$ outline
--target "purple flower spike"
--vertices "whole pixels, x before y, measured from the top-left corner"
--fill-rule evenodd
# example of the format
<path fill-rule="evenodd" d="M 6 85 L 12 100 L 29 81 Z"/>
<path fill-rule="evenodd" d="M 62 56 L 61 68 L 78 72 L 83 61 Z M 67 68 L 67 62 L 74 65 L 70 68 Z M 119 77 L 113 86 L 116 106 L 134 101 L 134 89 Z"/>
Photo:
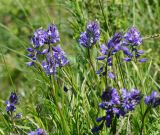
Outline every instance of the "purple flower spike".
<path fill-rule="evenodd" d="M 146 96 L 144 100 L 146 105 L 150 105 L 154 107 L 156 107 L 160 105 L 160 93 L 156 92 L 157 91 L 152 91 L 151 95 L 147 96 Z"/>
<path fill-rule="evenodd" d="M 142 42 L 142 38 L 139 32 L 136 28 L 137 27 L 131 27 L 124 36 L 124 37 L 127 43 L 128 41 L 128 44 L 132 44 L 133 46 L 137 46 L 141 44 Z"/>
<path fill-rule="evenodd" d="M 134 110 L 135 106 L 138 104 L 139 104 L 140 101 L 142 97 L 140 92 L 136 89 L 132 89 L 129 93 L 129 91 L 125 89 L 122 89 L 122 98 L 123 96 L 122 107 L 123 107 L 125 111 L 130 111 Z"/>
<path fill-rule="evenodd" d="M 10 98 L 9 99 L 10 103 L 16 104 L 18 102 L 18 98 L 15 92 L 11 92 Z"/>
<path fill-rule="evenodd" d="M 48 43 L 52 44 L 56 43 L 60 41 L 60 38 L 58 30 L 56 26 L 57 25 L 52 24 L 48 26 L 47 34 L 48 38 L 47 41 L 48 39 Z"/>
<path fill-rule="evenodd" d="M 43 46 L 47 41 L 47 32 L 43 29 L 41 28 L 36 31 L 35 32 L 33 38 L 32 37 L 31 41 L 35 48 L 41 46 Z"/>
<path fill-rule="evenodd" d="M 9 98 L 10 99 L 5 102 L 6 106 L 6 109 L 7 113 L 11 113 L 15 111 L 16 111 L 15 103 L 16 105 L 18 101 L 18 98 L 15 92 L 11 92 L 11 94 Z"/>
<path fill-rule="evenodd" d="M 100 40 L 100 29 L 99 25 L 95 20 L 94 22 L 90 22 L 88 23 L 86 31 L 81 33 L 80 36 L 79 40 L 79 44 L 87 48 L 93 47 L 91 46 L 94 45 Z"/>

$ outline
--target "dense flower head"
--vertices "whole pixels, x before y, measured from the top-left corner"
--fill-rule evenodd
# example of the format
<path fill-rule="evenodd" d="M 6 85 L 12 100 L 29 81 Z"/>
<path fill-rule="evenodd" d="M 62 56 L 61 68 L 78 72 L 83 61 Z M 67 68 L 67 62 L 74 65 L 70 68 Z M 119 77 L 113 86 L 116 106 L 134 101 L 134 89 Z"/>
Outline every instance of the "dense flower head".
<path fill-rule="evenodd" d="M 80 34 L 79 43 L 81 45 L 87 48 L 93 47 L 91 46 L 94 45 L 100 40 L 100 29 L 99 25 L 96 21 L 92 21 L 88 23 L 87 26 L 86 31 L 85 31 Z"/>
<path fill-rule="evenodd" d="M 106 115 L 101 117 L 99 117 L 95 120 L 98 122 L 102 122 L 101 123 L 99 126 L 92 128 L 91 132 L 92 130 L 93 134 L 95 132 L 99 132 L 97 131 L 102 130 L 104 124 L 105 122 L 106 127 L 110 127 L 114 118 L 116 117 L 117 118 L 122 117 L 127 113 L 133 110 L 137 104 L 139 104 L 142 97 L 140 92 L 136 89 L 135 88 L 130 91 L 126 90 L 127 89 L 122 89 L 121 92 L 121 98 L 119 95 L 116 89 L 114 88 L 108 88 L 107 90 L 103 92 L 102 96 L 102 100 L 103 102 L 99 104 L 99 107 L 105 110 Z"/>
<path fill-rule="evenodd" d="M 27 134 L 30 135 L 48 135 L 48 133 L 42 129 L 41 128 L 37 128 L 39 129 L 36 129 L 36 131 L 32 131 L 29 133 Z"/>
<path fill-rule="evenodd" d="M 156 92 L 157 91 L 152 91 L 151 95 L 145 97 L 144 102 L 145 100 L 145 104 L 155 107 L 159 106 L 160 104 L 160 93 Z"/>
<path fill-rule="evenodd" d="M 51 75 L 51 74 L 55 75 L 56 71 L 56 68 L 64 66 L 69 63 L 68 59 L 66 58 L 65 53 L 61 48 L 60 45 L 54 46 L 52 45 L 60 41 L 59 33 L 57 28 L 56 25 L 52 24 L 50 25 L 49 25 L 47 30 L 42 29 L 42 28 L 37 30 L 34 34 L 33 38 L 32 39 L 33 47 L 28 48 L 27 51 L 29 52 L 28 57 L 32 60 L 26 64 L 29 66 L 31 66 L 35 65 L 36 62 L 40 63 L 42 67 L 46 73 L 47 75 Z"/>
<path fill-rule="evenodd" d="M 11 92 L 9 99 L 10 100 L 6 100 L 5 105 L 6 103 L 6 111 L 9 115 L 13 115 L 13 114 L 16 110 L 16 105 L 18 102 L 18 97 L 16 93 L 15 92 Z M 15 114 L 13 118 L 16 119 L 20 119 L 22 117 L 22 113 L 18 113 L 16 114 Z"/>
<path fill-rule="evenodd" d="M 70 62 L 68 60 L 65 56 L 65 52 L 59 47 L 61 46 L 57 46 L 55 47 L 52 48 L 52 51 L 49 52 L 46 56 L 46 61 L 42 61 L 42 65 L 44 70 L 45 70 L 46 74 L 55 74 L 56 72 L 56 68 L 59 67 L 60 67 L 64 66 Z"/>
<path fill-rule="evenodd" d="M 140 45 L 142 42 L 142 38 L 139 31 L 138 31 L 136 27 L 131 27 L 126 33 L 124 36 L 126 43 L 126 44 L 130 44 L 134 46 Z"/>
<path fill-rule="evenodd" d="M 16 107 L 14 103 L 9 103 L 11 102 L 7 100 L 5 103 L 6 103 L 6 109 L 7 113 L 11 113 L 15 111 L 16 111 Z"/>
<path fill-rule="evenodd" d="M 15 92 L 11 92 L 10 98 L 9 99 L 10 103 L 16 104 L 18 102 L 18 98 Z"/>
<path fill-rule="evenodd" d="M 18 98 L 15 92 L 11 92 L 11 93 L 9 98 L 10 99 L 5 102 L 6 106 L 6 109 L 7 113 L 12 113 L 12 112 L 16 111 L 16 106 L 14 105 L 18 102 Z"/>
<path fill-rule="evenodd" d="M 122 96 L 123 98 L 122 103 L 122 107 L 123 107 L 125 111 L 130 111 L 134 109 L 137 104 L 139 104 L 140 101 L 142 97 L 141 93 L 136 89 L 132 89 L 131 91 L 125 90 L 127 89 L 122 89 Z"/>
<path fill-rule="evenodd" d="M 56 25 L 52 24 L 50 25 L 49 25 L 47 30 L 45 30 L 41 28 L 40 28 L 34 32 L 34 34 L 32 38 L 31 37 L 31 41 L 33 45 L 35 48 L 38 47 L 43 46 L 45 44 L 52 44 L 56 43 L 60 41 L 59 33 L 57 28 Z"/>
<path fill-rule="evenodd" d="M 47 35 L 47 37 L 48 35 L 47 40 L 48 38 L 47 43 L 52 44 L 56 43 L 60 41 L 60 38 L 58 30 L 56 26 L 57 25 L 52 24 L 48 26 Z"/>
<path fill-rule="evenodd" d="M 39 29 L 34 32 L 34 36 L 32 37 L 31 41 L 34 47 L 38 47 L 44 45 L 46 43 L 47 39 L 47 34 L 46 30 L 45 30 L 41 28 Z"/>

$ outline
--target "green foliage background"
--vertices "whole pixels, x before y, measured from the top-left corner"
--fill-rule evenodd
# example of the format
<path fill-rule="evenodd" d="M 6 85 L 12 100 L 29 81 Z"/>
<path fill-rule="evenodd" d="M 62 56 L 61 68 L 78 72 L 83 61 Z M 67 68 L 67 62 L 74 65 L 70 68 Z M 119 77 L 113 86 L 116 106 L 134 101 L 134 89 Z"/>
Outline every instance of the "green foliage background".
<path fill-rule="evenodd" d="M 26 134 L 31 130 L 33 130 L 39 127 L 43 128 L 51 134 L 59 135 L 63 134 L 80 135 L 91 134 L 90 129 L 96 124 L 95 120 L 97 116 L 101 116 L 104 112 L 101 112 L 98 108 L 98 103 L 101 101 L 100 96 L 105 87 L 104 81 L 97 77 L 87 63 L 88 63 L 85 57 L 85 50 L 79 47 L 77 40 L 80 32 L 84 30 L 88 21 L 97 19 L 100 22 L 102 35 L 101 42 L 108 40 L 116 31 L 125 31 L 130 27 L 134 25 L 138 28 L 143 38 L 160 33 L 160 0 L 1 0 L 0 5 L 0 88 L 0 134 L 6 135 L 10 133 L 12 129 L 5 112 L 5 101 L 8 97 L 11 91 L 16 90 L 20 98 L 19 104 L 17 107 L 17 112 L 23 112 L 23 117 L 21 121 L 17 121 L 17 126 L 19 134 Z M 53 94 L 49 89 L 49 85 L 48 78 L 41 74 L 38 74 L 35 69 L 27 67 L 25 63 L 28 61 L 26 48 L 30 47 L 30 38 L 35 30 L 40 27 L 47 28 L 48 23 L 55 23 L 58 27 L 61 38 L 61 45 L 67 54 L 71 62 L 71 66 L 64 69 L 59 74 L 64 82 L 61 87 L 55 84 L 56 102 L 49 96 Z M 133 87 L 137 87 L 145 94 L 149 94 L 152 89 L 160 90 L 160 42 L 159 38 L 151 39 L 145 39 L 141 47 L 142 49 L 146 50 L 146 57 L 150 60 L 145 64 L 139 64 L 131 63 L 124 67 L 122 67 L 126 72 L 124 80 L 120 79 L 120 86 L 123 87 L 122 81 L 124 81 L 125 86 L 129 89 Z M 141 109 L 139 107 L 127 117 L 118 122 L 120 126 L 118 133 L 121 134 L 132 134 L 139 135 L 138 128 L 141 123 L 139 113 L 140 111 L 144 112 L 145 108 L 144 104 L 142 104 Z M 160 134 L 160 110 L 158 108 L 153 110 L 146 120 L 145 127 L 145 135 L 151 134 L 156 135 Z M 96 68 L 100 67 L 100 63 L 95 60 L 97 53 L 96 49 L 93 50 L 92 59 Z M 66 85 L 69 89 L 68 93 L 63 92 L 63 86 Z M 107 134 L 109 130 L 105 130 L 100 134 Z M 114 86 L 114 82 L 109 82 Z M 118 66 L 117 62 L 114 64 Z"/>

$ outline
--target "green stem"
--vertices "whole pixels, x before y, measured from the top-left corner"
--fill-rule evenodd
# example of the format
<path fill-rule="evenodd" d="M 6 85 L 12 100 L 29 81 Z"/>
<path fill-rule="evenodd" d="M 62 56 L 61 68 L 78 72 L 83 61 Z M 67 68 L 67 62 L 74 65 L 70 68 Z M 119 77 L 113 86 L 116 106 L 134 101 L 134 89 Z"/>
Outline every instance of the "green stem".
<path fill-rule="evenodd" d="M 68 130 L 69 129 L 63 116 L 64 116 L 62 113 L 61 109 L 58 104 L 56 94 L 57 94 L 56 89 L 58 89 L 57 86 L 57 84 L 54 79 L 52 75 L 50 78 L 50 83 L 52 84 L 50 84 L 52 87 L 52 91 L 53 91 L 52 95 L 52 99 L 54 102 L 57 110 L 61 118 L 62 122 L 60 123 L 63 125 L 61 125 L 63 128 L 65 134 L 68 135 L 70 134 Z"/>
<path fill-rule="evenodd" d="M 118 58 L 116 54 L 116 61 L 117 61 L 120 74 L 121 80 L 124 88 L 124 86 L 125 86 L 123 73 L 122 70 L 122 66 L 121 68 L 119 57 Z"/>
<path fill-rule="evenodd" d="M 143 135 L 143 132 L 145 120 L 147 113 L 150 111 L 151 107 L 150 105 L 149 108 L 148 106 L 142 118 L 142 124 L 140 130 L 140 135 Z"/>
<path fill-rule="evenodd" d="M 99 0 L 99 3 L 102 14 L 103 17 L 105 22 L 105 26 L 104 26 L 106 30 L 109 30 L 109 28 L 106 20 L 106 16 L 104 12 L 103 4 L 101 0 Z"/>
<path fill-rule="evenodd" d="M 160 38 L 160 34 L 155 34 L 153 35 L 148 36 L 144 37 L 143 36 L 143 40 L 154 38 Z"/>
<path fill-rule="evenodd" d="M 95 73 L 96 73 L 94 67 L 94 65 L 93 65 L 90 53 L 90 49 L 92 48 L 87 48 L 88 54 L 88 56 L 89 62 L 94 72 Z"/>

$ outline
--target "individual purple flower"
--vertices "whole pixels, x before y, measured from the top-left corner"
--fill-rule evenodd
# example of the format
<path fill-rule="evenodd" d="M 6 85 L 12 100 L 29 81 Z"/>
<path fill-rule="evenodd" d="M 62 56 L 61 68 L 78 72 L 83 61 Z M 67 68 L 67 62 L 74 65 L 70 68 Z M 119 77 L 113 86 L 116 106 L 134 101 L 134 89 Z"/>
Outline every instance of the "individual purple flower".
<path fill-rule="evenodd" d="M 43 46 L 47 41 L 47 34 L 46 30 L 45 30 L 41 28 L 39 29 L 34 32 L 34 36 L 32 37 L 31 41 L 34 47 L 36 48 L 40 46 Z"/>
<path fill-rule="evenodd" d="M 156 92 L 157 91 L 152 91 L 151 95 L 147 96 L 146 96 L 144 100 L 146 105 L 150 105 L 151 106 L 156 107 L 160 105 L 160 93 Z"/>
<path fill-rule="evenodd" d="M 101 74 L 103 71 L 103 65 L 102 68 L 101 66 L 99 70 L 97 70 L 96 74 Z"/>
<path fill-rule="evenodd" d="M 17 113 L 14 118 L 18 119 L 22 118 L 22 113 Z"/>
<path fill-rule="evenodd" d="M 29 66 L 33 66 L 34 64 L 34 62 L 27 62 L 26 65 Z"/>
<path fill-rule="evenodd" d="M 100 37 L 100 29 L 99 25 L 96 21 L 92 21 L 93 22 L 89 22 L 87 25 L 86 31 L 81 33 L 80 36 L 79 40 L 79 44 L 87 48 L 93 47 L 91 46 L 94 45 L 99 41 Z"/>
<path fill-rule="evenodd" d="M 127 111 L 131 111 L 137 106 L 135 105 L 139 104 L 140 101 L 142 97 L 141 93 L 136 89 L 131 89 L 133 90 L 129 91 L 126 89 L 122 89 L 122 98 L 123 96 L 122 106 L 127 113 Z"/>
<path fill-rule="evenodd" d="M 11 102 L 7 100 L 6 103 L 6 109 L 7 113 L 11 113 L 16 111 L 16 107 L 14 103 L 9 103 Z"/>
<path fill-rule="evenodd" d="M 121 46 L 121 51 L 122 49 L 123 53 L 129 57 L 132 57 L 133 55 L 130 51 L 126 46 Z"/>
<path fill-rule="evenodd" d="M 145 62 L 149 59 L 146 58 L 142 58 L 138 60 L 140 63 Z"/>
<path fill-rule="evenodd" d="M 145 53 L 144 52 L 143 50 L 137 50 L 136 53 L 136 58 L 138 58 Z"/>
<path fill-rule="evenodd" d="M 60 40 L 60 38 L 58 30 L 56 26 L 57 25 L 52 24 L 48 26 L 47 35 L 47 41 L 49 44 L 53 44 L 59 42 Z"/>
<path fill-rule="evenodd" d="M 32 132 L 28 133 L 28 135 L 36 135 L 35 131 L 30 131 Z"/>
<path fill-rule="evenodd" d="M 108 75 L 110 79 L 115 79 L 115 74 L 114 76 L 113 72 L 108 72 Z"/>
<path fill-rule="evenodd" d="M 134 46 L 137 46 L 141 44 L 142 42 L 142 38 L 139 31 L 135 28 L 137 27 L 131 27 L 126 33 L 124 36 L 124 38 L 126 42 L 126 44 L 130 44 Z"/>
<path fill-rule="evenodd" d="M 42 129 L 41 128 L 37 128 L 39 129 L 36 129 L 36 131 L 32 131 L 29 133 L 27 134 L 30 135 L 48 135 L 48 133 Z"/>
<path fill-rule="evenodd" d="M 130 62 L 132 59 L 128 57 L 127 57 L 122 59 L 125 60 L 123 61 Z"/>
<path fill-rule="evenodd" d="M 92 128 L 91 131 L 93 133 L 97 132 L 103 129 L 104 123 L 103 121 L 100 125 Z"/>

